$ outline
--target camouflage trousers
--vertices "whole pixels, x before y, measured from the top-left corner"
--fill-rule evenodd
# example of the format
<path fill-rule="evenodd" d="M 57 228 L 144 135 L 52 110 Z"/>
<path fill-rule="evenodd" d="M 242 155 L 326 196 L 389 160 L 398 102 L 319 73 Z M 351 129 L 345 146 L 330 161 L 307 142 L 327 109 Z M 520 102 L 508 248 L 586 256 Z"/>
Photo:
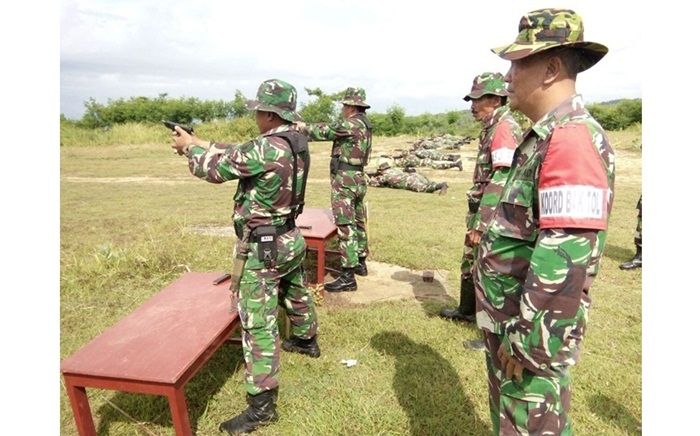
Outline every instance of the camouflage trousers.
<path fill-rule="evenodd" d="M 568 415 L 571 398 L 571 380 L 567 369 L 563 370 L 559 376 L 537 376 L 527 370 L 523 370 L 523 381 L 519 382 L 505 378 L 505 369 L 501 367 L 497 352 L 502 340 L 500 336 L 484 330 L 484 339 L 488 380 L 490 413 L 494 435 L 573 435 L 571 421 Z"/>
<path fill-rule="evenodd" d="M 422 192 L 431 193 L 437 190 L 438 183 L 430 181 L 428 178 L 421 174 L 415 173 L 409 173 L 402 182 L 400 187 L 406 189 L 416 192 Z"/>
<path fill-rule="evenodd" d="M 641 195 L 637 205 L 638 213 L 638 221 L 636 230 L 634 240 L 636 246 L 642 248 L 642 197 Z"/>
<path fill-rule="evenodd" d="M 302 264 L 306 251 L 302 251 L 290 259 L 287 253 L 280 253 L 278 259 L 285 255 L 283 262 L 268 269 L 252 256 L 246 262 L 241 279 L 238 302 L 238 308 L 242 329 L 242 341 L 245 364 L 245 380 L 247 392 L 253 395 L 276 388 L 278 384 L 278 375 L 280 368 L 280 342 L 277 319 L 278 311 L 278 304 L 284 307 L 292 327 L 291 335 L 307 339 L 316 335 L 317 327 L 317 319 L 311 290 L 305 286 Z M 257 253 L 256 244 L 251 244 L 251 253 Z"/>
<path fill-rule="evenodd" d="M 478 246 L 471 247 L 467 243 L 468 237 L 468 233 L 478 225 L 479 215 L 469 212 L 466 217 L 466 222 L 467 232 L 465 235 L 463 246 L 463 251 L 460 271 L 462 279 L 467 279 L 473 276 L 474 261 L 477 253 Z"/>
<path fill-rule="evenodd" d="M 466 244 L 466 236 L 465 234 L 465 242 L 463 248 L 463 252 L 461 264 L 461 276 L 464 280 L 473 275 L 473 267 L 477 249 L 479 247 L 472 247 Z"/>
<path fill-rule="evenodd" d="M 364 203 L 367 187 L 363 173 L 355 171 L 339 171 L 331 177 L 331 204 L 335 223 L 338 229 L 339 250 L 341 255 L 341 267 L 346 268 L 353 268 L 359 264 L 359 257 L 365 257 L 369 254 L 366 227 L 366 211 Z"/>
<path fill-rule="evenodd" d="M 430 167 L 434 169 L 449 169 L 455 166 L 455 163 L 451 161 L 437 160 L 432 159 L 428 158 L 419 158 L 414 155 L 410 155 L 403 158 L 396 160 L 397 166 L 402 167 Z"/>

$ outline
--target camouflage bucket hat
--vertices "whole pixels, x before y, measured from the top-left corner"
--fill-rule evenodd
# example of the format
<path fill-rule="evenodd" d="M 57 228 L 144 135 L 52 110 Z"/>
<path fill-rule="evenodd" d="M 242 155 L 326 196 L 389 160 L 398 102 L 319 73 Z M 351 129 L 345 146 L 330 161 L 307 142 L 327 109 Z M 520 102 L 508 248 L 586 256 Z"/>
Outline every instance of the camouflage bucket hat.
<path fill-rule="evenodd" d="M 270 79 L 263 82 L 259 87 L 257 93 L 256 100 L 248 100 L 246 105 L 249 110 L 272 112 L 276 113 L 282 118 L 290 122 L 301 121 L 302 119 L 296 110 L 297 91 L 291 84 L 278 79 Z"/>
<path fill-rule="evenodd" d="M 345 90 L 341 103 L 346 105 L 357 106 L 368 108 L 371 106 L 365 102 L 366 96 L 364 89 L 360 88 L 350 87 Z"/>
<path fill-rule="evenodd" d="M 596 64 L 608 51 L 607 47 L 599 43 L 583 41 L 584 31 L 582 18 L 572 10 L 564 9 L 553 9 L 549 8 L 532 11 L 522 17 L 519 24 L 519 33 L 514 43 L 490 50 L 502 58 L 511 61 L 521 59 L 554 47 L 566 46 L 578 49 L 581 54 L 581 62 L 578 72 L 584 71 Z"/>
<path fill-rule="evenodd" d="M 488 94 L 499 96 L 508 96 L 504 79 L 504 76 L 500 73 L 485 72 L 475 77 L 472 84 L 471 92 L 464 97 L 463 100 L 468 101 L 479 98 Z"/>

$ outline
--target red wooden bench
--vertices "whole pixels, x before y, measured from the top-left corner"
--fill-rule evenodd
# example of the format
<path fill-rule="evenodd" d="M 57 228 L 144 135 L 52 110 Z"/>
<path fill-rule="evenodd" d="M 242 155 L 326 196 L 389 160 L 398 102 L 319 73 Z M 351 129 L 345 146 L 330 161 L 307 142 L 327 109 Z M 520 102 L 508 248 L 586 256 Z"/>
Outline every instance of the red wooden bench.
<path fill-rule="evenodd" d="M 96 434 L 86 391 L 87 387 L 167 396 L 176 435 L 192 435 L 184 389 L 185 385 L 229 338 L 239 322 L 238 314 L 229 312 L 230 301 L 229 280 L 214 286 L 213 281 L 221 273 L 198 273 L 191 272 L 183 275 L 176 281 L 155 295 L 126 317 L 108 329 L 61 363 L 61 368 L 79 434 L 83 436 Z"/>
<path fill-rule="evenodd" d="M 322 283 L 325 275 L 325 243 L 336 235 L 337 230 L 331 209 L 305 208 L 303 212 L 296 220 L 297 226 L 299 227 L 308 247 L 316 249 L 318 254 L 317 261 L 317 266 L 316 283 Z"/>

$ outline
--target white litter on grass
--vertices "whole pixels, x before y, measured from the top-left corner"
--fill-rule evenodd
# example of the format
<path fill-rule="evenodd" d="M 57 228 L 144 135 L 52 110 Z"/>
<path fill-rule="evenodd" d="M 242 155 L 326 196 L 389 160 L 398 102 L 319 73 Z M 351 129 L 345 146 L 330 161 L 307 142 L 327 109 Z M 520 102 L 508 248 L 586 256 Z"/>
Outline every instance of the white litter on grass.
<path fill-rule="evenodd" d="M 339 362 L 349 368 L 356 365 L 357 364 L 357 360 L 353 359 L 344 359 Z"/>

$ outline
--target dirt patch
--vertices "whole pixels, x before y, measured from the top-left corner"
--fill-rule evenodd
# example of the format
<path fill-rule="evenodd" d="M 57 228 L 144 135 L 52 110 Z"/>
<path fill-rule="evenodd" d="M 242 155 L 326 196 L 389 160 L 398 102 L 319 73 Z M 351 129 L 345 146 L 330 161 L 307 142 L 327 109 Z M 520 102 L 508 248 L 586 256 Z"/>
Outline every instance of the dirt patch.
<path fill-rule="evenodd" d="M 355 276 L 359 286 L 357 291 L 336 293 L 324 292 L 321 297 L 323 305 L 344 306 L 350 306 L 368 304 L 381 301 L 402 300 L 414 300 L 421 303 L 428 301 L 436 301 L 451 304 L 455 302 L 447 282 L 449 272 L 442 270 L 432 270 L 434 276 L 432 282 L 423 281 L 423 270 L 412 270 L 396 265 L 368 260 L 367 264 L 369 275 L 365 277 Z M 188 231 L 209 236 L 228 237 L 235 238 L 233 226 L 200 225 L 188 227 Z M 316 272 L 316 255 L 313 251 L 308 253 L 305 268 L 307 275 L 307 283 Z M 326 266 L 335 271 L 340 269 L 340 258 L 335 252 L 329 252 L 326 258 Z M 334 276 L 330 272 L 325 276 L 325 281 L 333 280 Z M 320 285 L 316 292 L 321 293 Z"/>
<path fill-rule="evenodd" d="M 359 286 L 357 291 L 335 293 L 325 292 L 324 299 L 324 304 L 333 305 L 357 305 L 368 304 L 381 301 L 404 300 L 414 300 L 418 302 L 435 301 L 447 303 L 453 303 L 454 299 L 447 284 L 448 271 L 433 270 L 434 277 L 432 282 L 423 282 L 423 271 L 412 270 L 396 265 L 372 261 L 367 261 L 369 275 L 365 277 L 355 276 Z M 326 276 L 327 281 L 333 279 L 330 274 Z"/>

